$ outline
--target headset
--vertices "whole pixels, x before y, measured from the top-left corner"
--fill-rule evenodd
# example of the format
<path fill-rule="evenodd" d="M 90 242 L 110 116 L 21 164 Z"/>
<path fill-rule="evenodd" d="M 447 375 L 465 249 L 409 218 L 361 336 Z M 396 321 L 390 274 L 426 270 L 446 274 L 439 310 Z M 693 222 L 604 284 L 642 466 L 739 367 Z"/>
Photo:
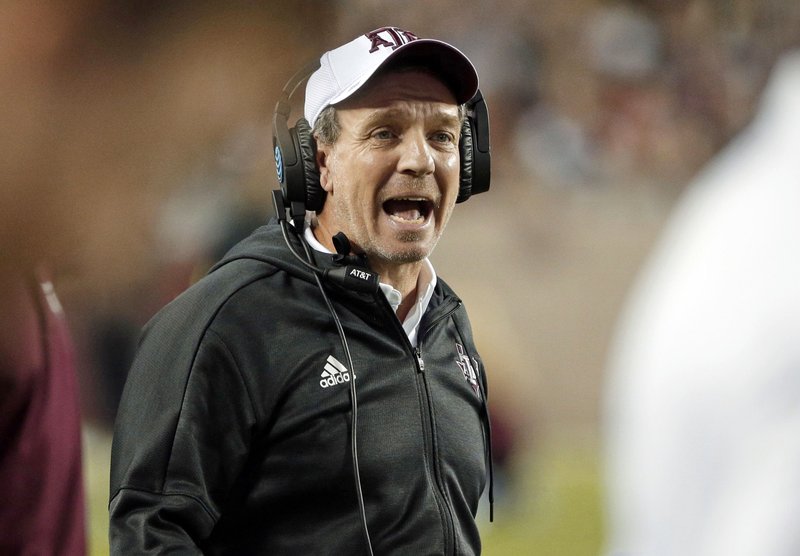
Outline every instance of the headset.
<path fill-rule="evenodd" d="M 297 88 L 321 65 L 316 60 L 302 68 L 287 82 L 276 105 L 273 116 L 273 146 L 277 175 L 283 197 L 296 229 L 301 230 L 306 211 L 321 211 L 327 192 L 320 186 L 319 171 L 316 162 L 316 145 L 309 122 L 304 118 L 299 118 L 291 128 L 288 123 L 291 110 L 291 99 Z M 461 162 L 457 203 L 464 202 L 473 195 L 487 191 L 490 187 L 491 161 L 488 109 L 482 94 L 480 90 L 466 103 L 466 116 L 462 125 L 459 147 Z"/>
<path fill-rule="evenodd" d="M 272 195 L 275 212 L 286 244 L 295 258 L 312 271 L 321 294 L 336 327 L 353 378 L 350 382 L 351 420 L 350 444 L 359 515 L 367 553 L 372 556 L 373 550 L 367 522 L 357 454 L 357 414 L 358 408 L 354 365 L 346 337 L 339 317 L 323 285 L 323 281 L 334 283 L 346 289 L 374 294 L 379 291 L 378 275 L 365 269 L 363 261 L 350 254 L 350 242 L 342 232 L 332 238 L 338 255 L 333 256 L 334 267 L 326 270 L 314 265 L 310 247 L 302 238 L 306 211 L 321 211 L 327 194 L 320 184 L 319 171 L 316 162 L 316 145 L 309 122 L 301 116 L 291 128 L 288 123 L 291 110 L 291 99 L 297 88 L 321 66 L 317 60 L 303 67 L 287 82 L 276 105 L 273 116 L 273 144 L 277 175 L 280 186 Z M 459 146 L 461 162 L 457 203 L 465 201 L 472 195 L 489 190 L 491 169 L 488 109 L 479 89 L 466 104 L 466 116 L 462 125 Z M 299 253 L 289 237 L 289 229 L 293 230 L 300 240 L 305 254 Z M 490 499 L 493 504 L 492 488 L 490 485 Z M 286 221 L 289 215 L 292 226 Z M 488 462 L 491 470 L 491 455 Z"/>

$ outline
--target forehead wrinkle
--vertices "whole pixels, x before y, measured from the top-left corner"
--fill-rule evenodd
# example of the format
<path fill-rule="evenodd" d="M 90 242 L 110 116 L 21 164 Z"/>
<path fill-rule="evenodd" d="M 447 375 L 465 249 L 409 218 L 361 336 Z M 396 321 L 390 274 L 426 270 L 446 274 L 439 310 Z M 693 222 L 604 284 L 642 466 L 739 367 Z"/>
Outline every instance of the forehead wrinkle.
<path fill-rule="evenodd" d="M 405 120 L 411 120 L 416 121 L 417 117 L 413 114 L 417 111 L 411 106 L 411 102 L 402 103 L 410 106 L 393 106 L 385 108 L 377 108 L 370 113 L 363 121 L 364 127 L 370 127 L 384 123 L 388 123 L 401 122 Z M 432 125 L 439 127 L 458 129 L 460 128 L 460 121 L 457 114 L 452 114 L 441 108 L 427 104 L 424 105 L 422 118 L 426 125 Z"/>

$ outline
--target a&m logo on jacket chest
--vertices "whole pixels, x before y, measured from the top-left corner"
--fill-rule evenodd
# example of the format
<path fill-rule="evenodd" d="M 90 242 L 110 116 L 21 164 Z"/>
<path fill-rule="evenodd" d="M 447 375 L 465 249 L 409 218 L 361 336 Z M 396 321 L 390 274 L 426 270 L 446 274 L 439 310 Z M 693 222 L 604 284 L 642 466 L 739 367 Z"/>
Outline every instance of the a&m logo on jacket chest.
<path fill-rule="evenodd" d="M 394 49 L 407 43 L 418 39 L 418 37 L 412 33 L 396 27 L 383 27 L 370 32 L 365 35 L 371 42 L 371 46 L 370 53 L 377 52 L 379 48 L 384 47 Z"/>
<path fill-rule="evenodd" d="M 461 344 L 456 343 L 458 357 L 456 361 L 462 372 L 465 379 L 472 388 L 476 395 L 479 395 L 479 387 L 478 378 L 476 370 L 478 363 L 476 360 L 470 358 Z"/>

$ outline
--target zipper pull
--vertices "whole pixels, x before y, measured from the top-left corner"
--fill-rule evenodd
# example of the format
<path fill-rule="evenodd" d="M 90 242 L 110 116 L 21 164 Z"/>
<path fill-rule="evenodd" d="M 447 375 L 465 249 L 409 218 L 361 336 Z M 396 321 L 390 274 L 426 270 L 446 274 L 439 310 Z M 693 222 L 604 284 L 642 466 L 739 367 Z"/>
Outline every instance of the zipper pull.
<path fill-rule="evenodd" d="M 415 347 L 415 353 L 417 360 L 419 372 L 424 372 L 425 368 L 424 360 L 423 359 L 419 347 Z"/>

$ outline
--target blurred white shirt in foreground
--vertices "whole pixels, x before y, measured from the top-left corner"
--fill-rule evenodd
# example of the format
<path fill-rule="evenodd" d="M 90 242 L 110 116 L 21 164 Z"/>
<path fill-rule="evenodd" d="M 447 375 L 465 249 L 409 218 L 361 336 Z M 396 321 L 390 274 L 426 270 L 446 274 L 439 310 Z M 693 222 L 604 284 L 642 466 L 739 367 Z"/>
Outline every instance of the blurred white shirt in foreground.
<path fill-rule="evenodd" d="M 687 190 L 631 296 L 611 352 L 605 402 L 609 525 L 608 555 L 687 556 L 800 556 L 800 52 L 786 55 L 776 67 L 753 123 L 703 171 Z"/>

